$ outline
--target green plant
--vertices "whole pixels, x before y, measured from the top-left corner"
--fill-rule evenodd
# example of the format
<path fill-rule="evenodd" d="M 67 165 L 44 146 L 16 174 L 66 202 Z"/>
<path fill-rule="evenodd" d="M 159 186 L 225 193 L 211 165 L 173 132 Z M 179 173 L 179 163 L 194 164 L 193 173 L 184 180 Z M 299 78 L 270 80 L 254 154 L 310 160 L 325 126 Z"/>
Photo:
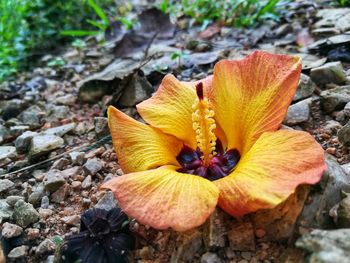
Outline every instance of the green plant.
<path fill-rule="evenodd" d="M 232 0 L 228 1 L 222 0 L 183 0 L 179 1 L 171 0 L 164 0 L 159 4 L 158 8 L 165 13 L 169 13 L 177 17 L 183 16 L 183 15 L 191 17 L 194 22 L 201 24 L 205 26 L 212 22 L 221 22 L 227 25 L 240 27 L 248 26 L 252 26 L 263 18 L 269 17 L 274 19 L 278 18 L 275 8 L 279 1 L 280 0 L 267 0 L 263 1 L 257 0 Z"/>
<path fill-rule="evenodd" d="M 338 5 L 343 7 L 350 6 L 350 0 L 338 0 L 336 1 Z"/>

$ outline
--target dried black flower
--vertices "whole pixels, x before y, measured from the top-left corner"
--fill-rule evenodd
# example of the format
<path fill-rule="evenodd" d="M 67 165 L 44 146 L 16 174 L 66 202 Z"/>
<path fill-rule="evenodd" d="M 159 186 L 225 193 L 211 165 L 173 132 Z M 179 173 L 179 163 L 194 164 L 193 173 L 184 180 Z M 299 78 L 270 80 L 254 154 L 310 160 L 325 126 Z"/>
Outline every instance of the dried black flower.
<path fill-rule="evenodd" d="M 61 248 L 61 257 L 60 262 L 64 263 L 69 262 L 74 262 L 78 260 L 82 263 L 124 263 L 128 262 L 127 257 L 128 251 L 134 247 L 135 242 L 135 238 L 130 232 L 127 226 L 128 218 L 124 212 L 119 208 L 114 208 L 108 211 L 103 209 L 95 208 L 84 212 L 81 217 L 81 224 L 80 233 L 67 237 Z"/>

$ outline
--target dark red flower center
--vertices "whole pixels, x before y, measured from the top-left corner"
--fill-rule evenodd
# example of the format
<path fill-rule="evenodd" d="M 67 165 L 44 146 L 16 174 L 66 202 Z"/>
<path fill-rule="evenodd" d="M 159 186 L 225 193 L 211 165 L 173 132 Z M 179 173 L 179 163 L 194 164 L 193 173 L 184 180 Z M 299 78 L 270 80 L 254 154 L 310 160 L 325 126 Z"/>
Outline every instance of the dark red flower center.
<path fill-rule="evenodd" d="M 176 171 L 178 172 L 196 175 L 207 179 L 211 181 L 217 180 L 226 176 L 231 173 L 236 166 L 240 159 L 240 152 L 236 149 L 231 149 L 227 151 L 224 150 L 221 141 L 217 138 L 216 145 L 215 154 L 210 160 L 209 164 L 205 164 L 202 157 L 203 155 L 199 148 L 195 150 L 189 147 L 184 145 L 184 146 L 176 158 L 182 167 Z"/>

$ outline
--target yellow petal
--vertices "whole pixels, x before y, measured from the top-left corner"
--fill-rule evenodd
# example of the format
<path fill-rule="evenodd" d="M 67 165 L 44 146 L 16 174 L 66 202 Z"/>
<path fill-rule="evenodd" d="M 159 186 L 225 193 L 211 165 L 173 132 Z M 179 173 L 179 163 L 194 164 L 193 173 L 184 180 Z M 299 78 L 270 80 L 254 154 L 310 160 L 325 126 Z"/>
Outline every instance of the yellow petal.
<path fill-rule="evenodd" d="M 236 148 L 243 154 L 249 150 L 250 148 L 263 132 L 269 131 L 273 131 L 278 129 L 285 115 L 296 90 L 301 70 L 300 58 L 283 55 L 275 55 L 260 51 L 256 51 L 242 60 L 234 61 L 222 60 L 215 65 L 214 72 L 213 88 L 210 92 L 213 100 L 213 107 L 217 122 L 221 127 L 226 135 L 229 149 Z"/>
<path fill-rule="evenodd" d="M 166 75 L 156 93 L 149 99 L 137 105 L 137 109 L 143 119 L 152 126 L 158 128 L 165 133 L 170 134 L 176 137 L 192 148 L 196 147 L 195 133 L 192 127 L 192 106 L 196 98 L 195 85 L 196 82 L 180 82 L 172 75 Z M 203 79 L 204 93 L 207 90 L 209 85 L 211 85 L 211 78 Z"/>
<path fill-rule="evenodd" d="M 213 182 L 220 188 L 219 206 L 233 216 L 239 217 L 259 209 L 263 209 L 272 208 L 284 201 L 289 195 L 293 193 L 298 185 L 303 184 L 313 184 L 319 181 L 326 166 L 324 160 L 324 152 L 320 145 L 316 142 L 312 136 L 305 132 L 281 130 L 274 132 L 263 133 L 247 154 L 243 156 L 233 173 L 221 179 Z"/>
<path fill-rule="evenodd" d="M 108 107 L 108 121 L 114 147 L 118 157 L 118 161 L 123 171 L 126 173 L 146 170 L 168 164 L 178 165 L 176 157 L 182 148 L 183 144 L 173 136 L 165 134 L 158 130 L 148 125 L 136 121 L 112 106 Z"/>
<path fill-rule="evenodd" d="M 157 229 L 166 229 L 170 227 L 178 231 L 184 231 L 203 224 L 216 207 L 219 192 L 217 187 L 211 182 L 198 176 L 176 172 L 175 167 L 165 166 L 157 169 L 124 175 L 113 179 L 105 183 L 102 187 L 111 189 L 114 193 L 122 209 L 130 216 L 134 218 L 141 223 Z"/>

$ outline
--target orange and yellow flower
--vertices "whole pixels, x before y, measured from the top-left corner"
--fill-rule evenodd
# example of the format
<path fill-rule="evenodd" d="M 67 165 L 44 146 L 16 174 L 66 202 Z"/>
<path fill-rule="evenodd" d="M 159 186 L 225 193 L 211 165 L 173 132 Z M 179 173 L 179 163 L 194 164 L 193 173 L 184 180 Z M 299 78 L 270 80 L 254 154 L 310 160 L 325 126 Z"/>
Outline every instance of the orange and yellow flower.
<path fill-rule="evenodd" d="M 197 82 L 181 82 L 171 75 L 166 75 L 153 97 L 137 105 L 137 110 L 147 124 L 138 122 L 111 106 L 108 110 L 109 125 L 113 141 L 120 165 L 125 175 L 112 179 L 102 186 L 113 191 L 122 209 L 141 223 L 159 229 L 172 228 L 179 231 L 187 230 L 200 225 L 209 217 L 217 205 L 232 216 L 239 217 L 256 210 L 272 208 L 284 201 L 301 184 L 313 184 L 319 181 L 325 168 L 323 148 L 307 132 L 279 129 L 296 89 L 301 71 L 300 58 L 257 51 L 241 60 L 236 61 L 222 60 L 215 65 L 213 76 Z"/>

